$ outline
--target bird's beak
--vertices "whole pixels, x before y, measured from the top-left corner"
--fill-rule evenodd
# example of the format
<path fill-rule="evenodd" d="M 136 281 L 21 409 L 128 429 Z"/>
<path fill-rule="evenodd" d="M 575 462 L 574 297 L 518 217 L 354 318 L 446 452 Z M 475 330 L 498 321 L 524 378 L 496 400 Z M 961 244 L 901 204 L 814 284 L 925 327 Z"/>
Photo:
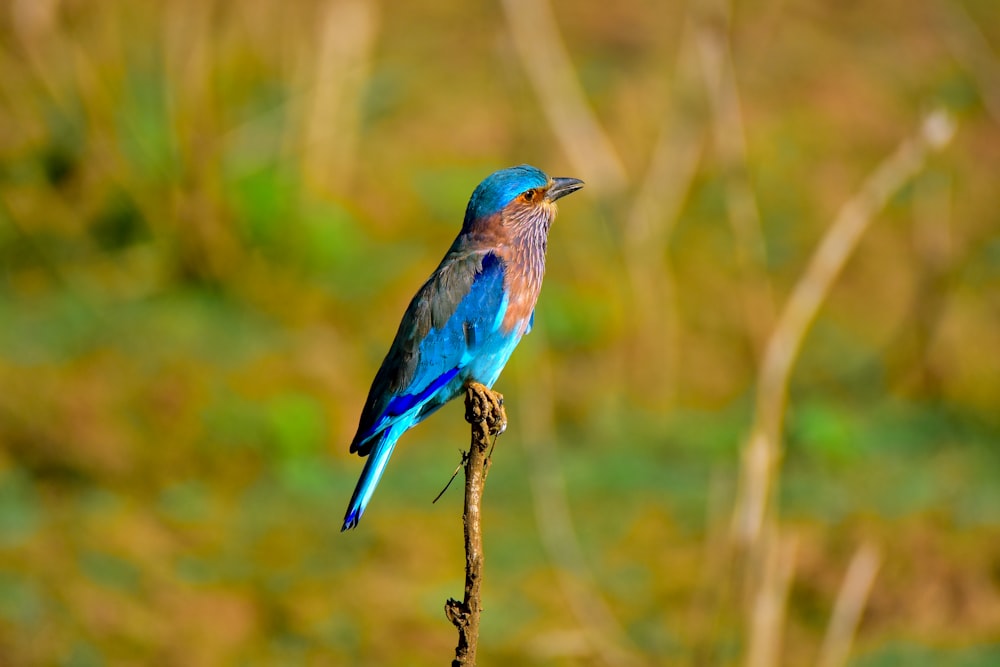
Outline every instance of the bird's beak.
<path fill-rule="evenodd" d="M 580 189 L 584 186 L 584 181 L 574 178 L 557 177 L 552 179 L 552 185 L 547 189 L 546 198 L 550 201 L 555 201 Z"/>

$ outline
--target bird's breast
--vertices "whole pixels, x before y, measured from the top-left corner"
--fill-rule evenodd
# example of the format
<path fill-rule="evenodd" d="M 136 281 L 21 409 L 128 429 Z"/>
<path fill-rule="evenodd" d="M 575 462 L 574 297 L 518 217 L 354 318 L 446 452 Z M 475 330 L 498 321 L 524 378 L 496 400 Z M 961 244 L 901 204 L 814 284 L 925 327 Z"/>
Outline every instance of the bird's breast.
<path fill-rule="evenodd" d="M 519 337 L 525 333 L 540 292 L 542 268 L 519 266 L 515 264 L 508 267 L 505 283 L 505 287 L 507 299 L 507 307 L 504 313 L 501 328 L 505 333 L 514 334 Z"/>

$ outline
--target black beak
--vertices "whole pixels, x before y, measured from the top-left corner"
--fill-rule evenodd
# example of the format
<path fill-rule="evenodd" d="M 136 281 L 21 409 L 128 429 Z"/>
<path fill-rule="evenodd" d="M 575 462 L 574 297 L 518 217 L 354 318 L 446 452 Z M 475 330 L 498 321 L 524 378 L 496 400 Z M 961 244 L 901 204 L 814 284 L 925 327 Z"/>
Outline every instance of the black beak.
<path fill-rule="evenodd" d="M 584 182 L 578 179 L 572 178 L 557 177 L 552 179 L 552 184 L 549 188 L 545 197 L 551 201 L 555 201 L 580 189 L 584 186 Z"/>

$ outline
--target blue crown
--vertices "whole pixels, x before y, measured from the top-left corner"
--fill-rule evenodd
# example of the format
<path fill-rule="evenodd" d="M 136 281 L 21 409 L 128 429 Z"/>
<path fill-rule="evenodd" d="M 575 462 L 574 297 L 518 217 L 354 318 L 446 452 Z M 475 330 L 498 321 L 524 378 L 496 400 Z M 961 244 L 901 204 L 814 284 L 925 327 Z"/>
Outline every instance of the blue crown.
<path fill-rule="evenodd" d="M 527 190 L 546 186 L 549 181 L 548 176 L 540 170 L 529 165 L 521 165 L 494 172 L 480 183 L 471 196 L 465 215 L 465 222 L 492 215 L 500 211 L 518 196 Z"/>

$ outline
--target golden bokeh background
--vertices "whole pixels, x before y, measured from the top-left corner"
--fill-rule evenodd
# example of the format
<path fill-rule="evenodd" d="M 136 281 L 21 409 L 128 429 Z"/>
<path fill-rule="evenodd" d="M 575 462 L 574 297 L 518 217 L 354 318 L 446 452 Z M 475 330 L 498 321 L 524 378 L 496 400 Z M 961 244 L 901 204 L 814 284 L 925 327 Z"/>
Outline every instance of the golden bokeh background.
<path fill-rule="evenodd" d="M 432 506 L 469 438 L 458 401 L 405 436 L 359 529 L 341 535 L 341 517 L 363 462 L 346 452 L 367 389 L 409 299 L 458 231 L 468 195 L 488 172 L 523 162 L 587 181 L 587 189 L 565 200 L 550 236 L 547 275 L 534 326 L 496 386 L 507 398 L 510 427 L 497 446 L 485 498 L 486 579 L 480 657 L 484 665 L 992 665 L 1000 662 L 1000 5 L 990 0 L 824 2 L 820 0 L 538 1 L 395 3 L 355 0 L 280 2 L 11 0 L 0 7 L 0 665 L 424 665 L 449 661 L 456 641 L 442 605 L 462 592 L 461 492 L 455 487 Z M 785 340 L 773 334 L 796 291 L 815 306 Z M 811 261 L 825 238 L 846 262 L 817 283 Z M 768 359 L 790 363 L 768 394 Z"/>

